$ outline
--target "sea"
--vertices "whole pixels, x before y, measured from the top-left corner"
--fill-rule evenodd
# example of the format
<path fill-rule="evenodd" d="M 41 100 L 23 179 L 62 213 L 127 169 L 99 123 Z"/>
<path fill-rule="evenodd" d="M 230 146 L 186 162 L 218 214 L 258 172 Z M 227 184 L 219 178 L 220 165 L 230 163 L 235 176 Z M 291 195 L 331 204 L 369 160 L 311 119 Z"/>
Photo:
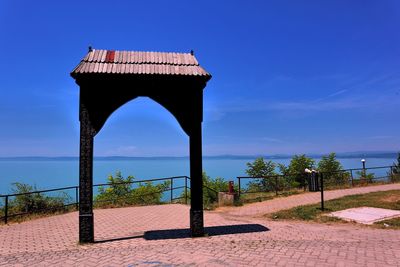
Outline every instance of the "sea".
<path fill-rule="evenodd" d="M 40 190 L 79 185 L 79 163 L 78 158 L 0 158 L 0 194 L 8 194 L 12 193 L 12 184 L 17 182 L 34 185 Z M 135 180 L 141 180 L 177 176 L 190 176 L 189 167 L 189 159 L 185 157 L 181 158 L 123 158 L 111 159 L 103 158 L 94 160 L 93 176 L 95 184 L 107 182 L 107 177 L 120 171 L 124 177 L 131 175 L 135 177 Z M 251 162 L 256 158 L 229 158 L 220 157 L 216 158 L 207 158 L 203 159 L 203 170 L 212 178 L 220 177 L 227 181 L 237 181 L 236 176 L 246 176 L 245 171 L 247 167 L 246 163 Z M 397 157 L 392 157 L 383 158 L 365 157 L 367 167 L 391 166 Z M 362 167 L 361 158 L 337 158 L 345 169 Z M 278 163 L 289 164 L 291 158 L 267 159 Z M 318 162 L 321 158 L 313 158 Z"/>

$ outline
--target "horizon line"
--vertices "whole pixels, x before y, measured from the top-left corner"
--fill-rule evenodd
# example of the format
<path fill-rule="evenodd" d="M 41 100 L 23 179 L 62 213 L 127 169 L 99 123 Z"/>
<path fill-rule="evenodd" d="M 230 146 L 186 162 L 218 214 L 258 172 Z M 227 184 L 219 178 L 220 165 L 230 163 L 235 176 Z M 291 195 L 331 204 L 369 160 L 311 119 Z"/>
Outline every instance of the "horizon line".
<path fill-rule="evenodd" d="M 256 158 L 260 157 L 267 158 L 288 158 L 292 157 L 296 155 L 305 155 L 311 157 L 320 157 L 325 156 L 331 153 L 295 153 L 293 154 L 274 154 L 270 155 L 256 154 L 245 155 L 235 154 L 206 155 L 203 155 L 203 158 Z M 338 158 L 343 157 L 356 157 L 381 156 L 391 156 L 396 155 L 400 152 L 394 151 L 353 151 L 351 152 L 341 152 L 335 153 Z M 133 156 L 115 155 L 110 156 L 94 156 L 93 159 L 186 159 L 191 157 L 189 155 L 183 156 Z M 15 159 L 79 159 L 79 156 L 0 156 L 0 160 Z"/>

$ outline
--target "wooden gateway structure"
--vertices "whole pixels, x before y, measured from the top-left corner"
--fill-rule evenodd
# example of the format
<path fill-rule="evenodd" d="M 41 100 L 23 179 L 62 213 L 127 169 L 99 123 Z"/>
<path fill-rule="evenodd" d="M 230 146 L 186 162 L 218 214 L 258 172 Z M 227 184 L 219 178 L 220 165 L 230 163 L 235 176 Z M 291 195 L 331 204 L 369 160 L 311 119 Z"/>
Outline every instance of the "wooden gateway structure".
<path fill-rule="evenodd" d="M 202 130 L 203 108 L 203 90 L 212 76 L 199 65 L 193 53 L 171 53 L 101 50 L 89 48 L 89 52 L 71 74 L 80 88 L 79 118 L 80 122 L 80 151 L 79 174 L 79 242 L 94 242 L 93 191 L 93 153 L 94 137 L 101 129 L 108 117 L 116 110 L 129 101 L 141 96 L 149 97 L 171 112 L 189 137 L 190 149 L 191 202 L 190 217 L 190 225 L 192 236 L 204 236 L 202 181 Z"/>

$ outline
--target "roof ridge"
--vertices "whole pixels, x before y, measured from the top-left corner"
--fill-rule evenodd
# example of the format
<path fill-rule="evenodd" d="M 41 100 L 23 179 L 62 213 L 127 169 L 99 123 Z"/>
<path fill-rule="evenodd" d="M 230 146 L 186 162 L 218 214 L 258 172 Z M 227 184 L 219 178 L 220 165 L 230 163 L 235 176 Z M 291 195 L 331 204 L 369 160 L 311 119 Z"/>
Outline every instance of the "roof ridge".
<path fill-rule="evenodd" d="M 133 64 L 137 65 L 144 64 L 161 65 L 165 65 L 184 66 L 199 66 L 199 64 L 180 63 L 166 62 L 154 62 L 150 61 L 134 62 L 122 62 L 114 61 L 112 62 L 104 60 L 105 61 L 97 60 L 88 60 L 84 59 L 80 62 L 91 63 L 99 63 L 118 64 Z"/>
<path fill-rule="evenodd" d="M 125 50 L 107 49 L 100 49 L 92 48 L 92 51 L 88 51 L 90 52 L 88 53 L 93 52 L 96 50 L 99 51 L 105 51 L 126 52 L 130 52 L 147 53 L 158 53 L 175 54 L 186 54 L 190 55 L 194 57 L 194 54 L 191 53 L 191 51 L 187 52 L 177 52 L 155 51 L 147 51 L 141 50 L 143 51 L 137 50 Z"/>
<path fill-rule="evenodd" d="M 71 72 L 76 74 L 81 73 L 109 73 L 144 74 L 175 75 L 186 75 L 212 77 L 204 68 L 202 68 L 193 53 L 167 52 L 139 51 L 116 50 L 94 49 L 92 48 L 81 61 L 81 63 Z"/>

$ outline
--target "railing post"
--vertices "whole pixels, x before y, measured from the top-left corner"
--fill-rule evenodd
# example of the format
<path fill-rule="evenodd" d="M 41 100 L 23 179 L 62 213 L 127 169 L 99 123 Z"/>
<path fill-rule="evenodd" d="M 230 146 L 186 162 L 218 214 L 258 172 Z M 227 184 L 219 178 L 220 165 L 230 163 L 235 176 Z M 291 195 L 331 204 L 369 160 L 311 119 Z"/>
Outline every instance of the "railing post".
<path fill-rule="evenodd" d="M 391 178 L 390 183 L 392 183 L 394 179 L 393 178 L 393 166 L 390 166 L 390 180 Z"/>
<path fill-rule="evenodd" d="M 171 193 L 170 199 L 170 203 L 174 202 L 173 201 L 173 178 L 170 178 L 170 182 L 171 190 L 170 195 Z"/>
<path fill-rule="evenodd" d="M 238 197 L 240 197 L 241 193 L 241 178 L 239 177 L 237 177 L 238 181 Z"/>
<path fill-rule="evenodd" d="M 324 192 L 323 177 L 323 173 L 318 174 L 320 175 L 321 183 L 320 181 L 321 189 L 321 210 L 324 211 Z"/>
<path fill-rule="evenodd" d="M 187 204 L 187 181 L 188 177 L 186 175 L 185 177 L 185 204 Z"/>
<path fill-rule="evenodd" d="M 351 186 L 354 187 L 354 179 L 352 170 L 350 170 L 351 176 Z"/>
<path fill-rule="evenodd" d="M 7 224 L 8 222 L 8 195 L 6 195 L 5 198 L 5 208 L 4 223 Z"/>
<path fill-rule="evenodd" d="M 77 211 L 79 207 L 79 193 L 78 188 L 80 187 L 76 186 L 75 189 L 75 197 L 76 203 L 75 201 L 76 205 L 75 203 L 76 209 Z"/>

